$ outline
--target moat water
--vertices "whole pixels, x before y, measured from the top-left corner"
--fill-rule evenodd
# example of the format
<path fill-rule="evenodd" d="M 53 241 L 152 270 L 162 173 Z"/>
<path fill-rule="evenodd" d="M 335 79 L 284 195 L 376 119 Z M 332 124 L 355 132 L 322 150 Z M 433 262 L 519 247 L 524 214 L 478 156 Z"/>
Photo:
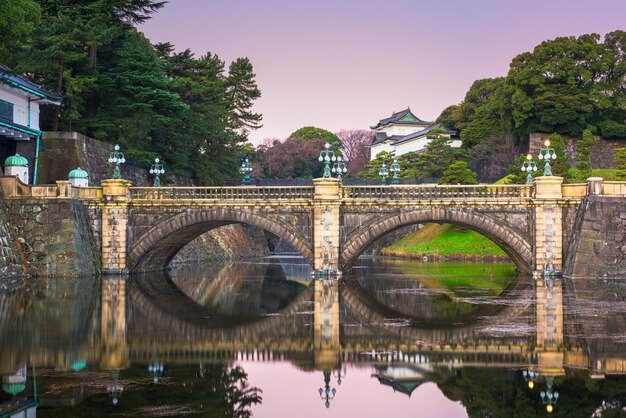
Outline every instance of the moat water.
<path fill-rule="evenodd" d="M 169 273 L 81 280 L 48 279 L 44 288 L 0 293 L 0 372 L 3 390 L 0 396 L 0 418 L 18 410 L 42 417 L 154 417 L 177 416 L 222 417 L 544 417 L 626 417 L 626 279 L 535 280 L 516 276 L 513 264 L 429 263 L 384 259 L 361 259 L 353 272 L 339 281 L 313 280 L 303 259 L 295 256 L 178 268 Z"/>

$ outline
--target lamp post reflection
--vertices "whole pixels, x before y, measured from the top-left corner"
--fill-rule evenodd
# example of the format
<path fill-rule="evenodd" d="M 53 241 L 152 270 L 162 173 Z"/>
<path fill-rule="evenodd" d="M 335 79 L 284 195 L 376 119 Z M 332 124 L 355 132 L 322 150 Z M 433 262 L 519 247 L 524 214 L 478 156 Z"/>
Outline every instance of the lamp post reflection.
<path fill-rule="evenodd" d="M 326 408 L 329 408 L 331 399 L 332 401 L 336 394 L 336 389 L 330 387 L 330 382 L 331 372 L 327 370 L 323 371 L 324 377 L 324 388 L 319 388 L 318 393 L 319 391 L 320 398 L 325 401 L 324 404 Z"/>
<path fill-rule="evenodd" d="M 535 385 L 535 382 L 537 382 L 539 376 L 538 375 L 535 371 L 531 370 L 525 370 L 522 372 L 525 382 L 526 380 L 529 389 L 533 389 Z"/>
<path fill-rule="evenodd" d="M 338 369 L 334 371 L 333 370 L 333 375 L 336 379 L 337 377 L 337 384 L 340 385 L 341 385 L 342 381 L 342 378 L 345 378 L 346 374 L 346 368 L 344 365 L 343 368 Z"/>
<path fill-rule="evenodd" d="M 553 412 L 554 408 L 558 401 L 559 396 L 558 392 L 553 390 L 554 376 L 546 376 L 546 390 L 541 392 L 540 394 L 543 404 L 546 405 L 546 409 L 548 413 Z"/>
<path fill-rule="evenodd" d="M 124 389 L 122 385 L 118 381 L 119 371 L 114 371 L 112 375 L 113 380 L 113 384 L 107 387 L 107 392 L 111 398 L 113 405 L 117 405 L 122 394 Z"/>
<path fill-rule="evenodd" d="M 158 383 L 159 378 L 163 373 L 164 368 L 163 363 L 159 362 L 160 361 L 155 361 L 148 366 L 148 370 L 149 372 L 153 377 L 153 381 L 154 383 Z"/>

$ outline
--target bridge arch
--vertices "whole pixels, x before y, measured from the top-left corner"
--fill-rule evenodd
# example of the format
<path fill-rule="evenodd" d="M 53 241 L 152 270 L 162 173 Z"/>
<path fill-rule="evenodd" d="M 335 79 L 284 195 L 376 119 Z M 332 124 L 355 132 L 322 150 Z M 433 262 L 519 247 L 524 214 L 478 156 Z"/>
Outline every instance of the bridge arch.
<path fill-rule="evenodd" d="M 382 219 L 378 218 L 350 233 L 342 247 L 340 255 L 340 264 L 342 269 L 348 269 L 368 246 L 385 235 L 400 228 L 414 224 L 435 222 L 453 224 L 468 228 L 480 233 L 490 239 L 503 249 L 522 272 L 530 272 L 533 258 L 532 246 L 529 239 L 501 221 L 489 215 L 469 210 L 438 208 L 428 208 L 393 215 Z"/>
<path fill-rule="evenodd" d="M 215 210 L 189 210 L 171 217 L 166 220 L 155 225 L 135 240 L 130 247 L 128 265 L 131 272 L 141 271 L 160 270 L 164 269 L 174 256 L 187 244 L 202 234 L 212 229 L 222 226 L 237 223 L 247 224 L 261 228 L 276 235 L 290 244 L 311 264 L 313 259 L 313 251 L 311 245 L 306 242 L 306 238 L 292 226 L 258 215 L 251 211 L 224 208 Z"/>

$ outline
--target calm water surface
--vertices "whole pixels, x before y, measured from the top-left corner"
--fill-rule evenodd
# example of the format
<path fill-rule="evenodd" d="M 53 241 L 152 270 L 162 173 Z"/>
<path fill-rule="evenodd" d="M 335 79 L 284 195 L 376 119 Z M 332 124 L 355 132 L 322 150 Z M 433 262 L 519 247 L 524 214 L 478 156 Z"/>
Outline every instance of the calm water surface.
<path fill-rule="evenodd" d="M 179 268 L 170 273 L 74 281 L 51 278 L 41 290 L 0 293 L 0 372 L 3 390 L 0 396 L 0 417 L 18 408 L 34 411 L 40 417 L 86 417 L 107 415 L 133 417 L 193 416 L 218 417 L 537 417 L 626 417 L 626 279 L 535 280 L 515 276 L 513 265 L 434 263 L 364 259 L 342 281 L 310 280 L 310 271 L 300 257 L 280 257 L 243 262 Z"/>

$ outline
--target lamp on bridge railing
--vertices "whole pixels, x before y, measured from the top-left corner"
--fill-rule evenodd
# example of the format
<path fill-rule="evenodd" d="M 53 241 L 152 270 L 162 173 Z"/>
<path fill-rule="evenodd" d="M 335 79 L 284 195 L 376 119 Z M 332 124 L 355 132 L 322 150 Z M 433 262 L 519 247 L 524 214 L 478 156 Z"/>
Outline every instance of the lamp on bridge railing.
<path fill-rule="evenodd" d="M 324 146 L 324 150 L 320 151 L 320 155 L 318 159 L 320 162 L 324 162 L 323 178 L 332 178 L 331 174 L 330 161 L 335 162 L 337 159 L 335 155 L 334 151 L 330 150 L 330 145 L 327 141 Z"/>
<path fill-rule="evenodd" d="M 527 172 L 526 183 L 527 185 L 531 185 L 533 182 L 533 177 L 532 172 L 534 171 L 536 172 L 538 168 L 537 169 L 537 164 L 533 161 L 532 160 L 532 156 L 529 152 L 526 157 L 526 161 L 523 162 L 521 169 L 524 173 L 525 170 Z"/>
<path fill-rule="evenodd" d="M 250 184 L 250 175 L 252 171 L 252 166 L 247 156 L 244 156 L 242 163 L 239 170 L 242 176 L 241 185 L 245 186 Z"/>
<path fill-rule="evenodd" d="M 108 160 L 109 164 L 114 164 L 113 175 L 113 179 L 122 179 L 120 168 L 120 164 L 125 163 L 125 159 L 123 154 L 120 150 L 120 147 L 117 143 L 114 147 L 114 151 L 112 151 Z"/>
<path fill-rule="evenodd" d="M 149 372 L 153 377 L 153 381 L 154 383 L 158 383 L 159 378 L 163 373 L 164 368 L 162 363 L 158 361 L 155 361 L 148 366 L 148 370 Z"/>
<path fill-rule="evenodd" d="M 331 375 L 330 371 L 324 371 L 324 388 L 319 388 L 319 394 L 321 399 L 325 401 L 324 404 L 327 409 L 330 405 L 330 401 L 334 399 L 336 393 L 336 389 L 330 387 L 330 375 Z"/>
<path fill-rule="evenodd" d="M 154 175 L 154 178 L 153 187 L 161 187 L 160 179 L 160 175 L 165 173 L 164 167 L 163 166 L 161 162 L 160 164 L 160 160 L 157 156 L 154 161 L 154 164 L 151 165 L 150 174 Z"/>
<path fill-rule="evenodd" d="M 397 158 L 394 158 L 392 163 L 390 166 L 390 170 L 392 174 L 392 177 L 391 184 L 399 184 L 399 179 L 397 176 L 400 171 L 400 166 L 397 161 Z"/>
<path fill-rule="evenodd" d="M 550 148 L 550 141 L 546 139 L 545 143 L 545 148 L 541 148 L 539 152 L 538 159 L 545 161 L 544 170 L 544 176 L 552 176 L 552 173 L 550 163 L 550 159 L 555 160 L 557 157 L 555 150 L 552 148 Z"/>
<path fill-rule="evenodd" d="M 546 383 L 547 387 L 546 390 L 541 392 L 540 394 L 543 404 L 546 405 L 546 409 L 548 413 L 553 412 L 554 408 L 558 401 L 559 393 L 553 390 L 554 376 L 546 376 Z"/>
<path fill-rule="evenodd" d="M 385 163 L 382 163 L 381 167 L 380 167 L 378 175 L 382 178 L 381 179 L 382 185 L 386 185 L 386 177 L 388 177 L 389 173 Z"/>
<path fill-rule="evenodd" d="M 342 174 L 347 172 L 347 168 L 345 163 L 342 161 L 342 157 L 338 156 L 336 159 L 338 160 L 333 164 L 332 173 L 336 173 L 338 178 L 341 182 L 342 178 Z"/>

